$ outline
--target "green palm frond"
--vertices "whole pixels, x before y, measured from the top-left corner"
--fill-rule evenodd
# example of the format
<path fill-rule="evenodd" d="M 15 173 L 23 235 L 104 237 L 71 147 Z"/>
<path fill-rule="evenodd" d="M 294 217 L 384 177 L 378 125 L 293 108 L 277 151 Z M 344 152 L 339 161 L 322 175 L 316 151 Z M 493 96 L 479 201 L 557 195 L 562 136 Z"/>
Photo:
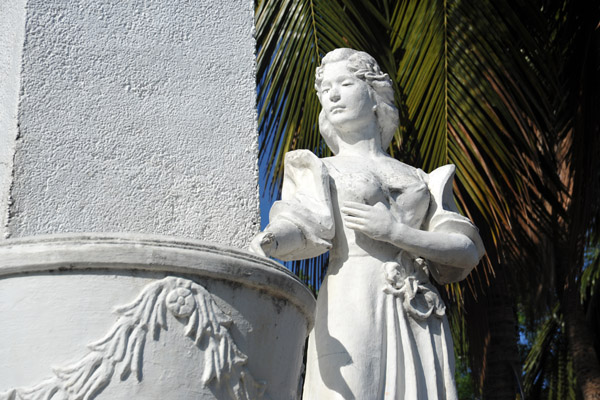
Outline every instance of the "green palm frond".
<path fill-rule="evenodd" d="M 534 154 L 523 154 L 524 143 L 505 140 L 519 123 L 522 130 L 530 129 L 530 124 L 515 120 L 514 110 L 496 108 L 517 84 L 506 85 L 506 67 L 496 54 L 502 52 L 507 43 L 495 41 L 492 34 L 486 42 L 480 36 L 481 32 L 497 25 L 506 30 L 507 21 L 492 19 L 499 11 L 471 2 L 455 2 L 451 6 L 440 0 L 394 2 L 376 1 L 288 1 L 276 2 L 263 0 L 257 4 L 258 77 L 259 81 L 259 126 L 270 146 L 262 146 L 262 151 L 268 151 L 269 167 L 275 180 L 281 178 L 283 153 L 293 149 L 307 148 L 323 155 L 327 154 L 319 135 L 317 123 L 320 106 L 314 91 L 314 71 L 324 53 L 336 47 L 354 47 L 374 54 L 384 70 L 388 71 L 396 87 L 397 103 L 401 112 L 401 123 L 396 142 L 389 151 L 398 158 L 429 171 L 438 166 L 451 162 L 457 164 L 460 183 L 457 194 L 463 210 L 468 213 L 475 207 L 491 228 L 495 243 L 511 224 L 509 199 L 523 197 L 528 182 L 506 171 L 520 171 L 530 164 L 539 165 Z M 477 31 L 473 21 L 481 21 Z"/>
<path fill-rule="evenodd" d="M 593 50 L 599 28 L 589 30 L 597 13 L 586 12 L 584 2 L 552 0 L 543 3 L 506 0 L 487 2 L 459 0 L 388 1 L 384 0 L 256 0 L 258 105 L 261 136 L 261 157 L 268 162 L 271 187 L 276 189 L 282 176 L 283 156 L 287 151 L 306 147 L 320 156 L 330 155 L 317 130 L 320 106 L 314 91 L 314 72 L 324 54 L 337 47 L 350 47 L 371 53 L 394 82 L 401 123 L 389 152 L 397 159 L 428 171 L 450 162 L 458 167 L 454 190 L 459 208 L 479 226 L 490 257 L 465 282 L 448 286 L 446 293 L 453 303 L 454 337 L 473 353 L 481 355 L 485 341 L 464 341 L 472 324 L 465 325 L 463 309 L 476 303 L 472 297 L 485 295 L 495 283 L 494 270 L 507 281 L 501 288 L 512 291 L 515 302 L 525 303 L 532 329 L 536 329 L 541 316 L 549 312 L 557 300 L 556 293 L 565 276 L 591 283 L 598 269 L 578 269 L 583 241 L 598 217 L 599 178 L 597 125 L 599 63 Z M 569 243 L 575 267 L 558 273 L 555 243 Z M 559 394 L 566 375 L 555 374 L 545 383 Z M 319 273 L 316 263 L 307 263 L 310 273 L 302 265 L 298 271 L 306 276 Z M 484 308 L 472 308 L 467 321 L 475 321 Z M 553 366 L 570 365 L 568 359 L 558 357 Z"/>
<path fill-rule="evenodd" d="M 263 0 L 258 2 L 256 8 L 256 35 L 258 44 L 257 67 L 259 115 L 258 117 L 259 131 L 266 132 L 265 141 L 274 145 L 261 147 L 261 151 L 270 150 L 268 165 L 275 180 L 280 179 L 282 173 L 283 155 L 290 150 L 302 148 L 310 149 L 321 155 L 329 154 L 321 140 L 318 129 L 318 115 L 320 107 L 314 88 L 314 72 L 325 53 L 338 47 L 364 48 L 369 43 L 376 43 L 379 38 L 373 36 L 369 30 L 363 30 L 356 27 L 356 17 L 360 17 L 360 11 L 337 1 L 302 0 L 272 1 Z M 366 24 L 377 21 L 361 20 Z"/>
<path fill-rule="evenodd" d="M 550 400 L 574 400 L 578 398 L 577 394 L 573 363 L 568 353 L 568 348 L 564 331 L 564 322 L 560 310 L 560 305 L 556 304 L 553 308 L 551 315 L 539 329 L 524 364 L 524 386 L 526 398 Z"/>

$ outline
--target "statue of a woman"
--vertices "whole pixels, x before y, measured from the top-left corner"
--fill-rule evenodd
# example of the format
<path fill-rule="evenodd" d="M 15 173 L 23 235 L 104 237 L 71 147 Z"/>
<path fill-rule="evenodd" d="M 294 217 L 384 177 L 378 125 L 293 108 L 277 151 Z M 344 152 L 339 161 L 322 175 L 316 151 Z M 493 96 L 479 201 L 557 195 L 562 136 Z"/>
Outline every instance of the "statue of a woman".
<path fill-rule="evenodd" d="M 456 399 L 453 348 L 444 306 L 436 289 L 430 282 L 431 277 L 441 284 L 463 280 L 483 256 L 484 250 L 477 230 L 470 221 L 457 212 L 452 193 L 453 165 L 442 166 L 429 174 L 390 158 L 385 152 L 399 123 L 391 82 L 371 56 L 363 52 L 343 48 L 327 53 L 316 73 L 316 88 L 322 107 L 319 120 L 321 133 L 335 156 L 321 159 L 305 149 L 286 153 L 282 200 L 274 204 L 270 213 L 270 224 L 252 241 L 251 248 L 256 253 L 285 260 L 309 258 L 330 251 L 329 267 L 318 296 L 315 324 L 309 339 L 304 399 Z"/>

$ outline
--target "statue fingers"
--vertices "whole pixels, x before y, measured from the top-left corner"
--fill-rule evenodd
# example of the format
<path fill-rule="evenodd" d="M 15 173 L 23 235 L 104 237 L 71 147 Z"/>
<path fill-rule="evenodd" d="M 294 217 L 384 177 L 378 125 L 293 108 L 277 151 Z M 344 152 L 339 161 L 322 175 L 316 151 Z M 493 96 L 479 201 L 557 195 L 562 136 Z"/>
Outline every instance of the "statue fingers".
<path fill-rule="evenodd" d="M 351 223 L 353 224 L 362 226 L 365 225 L 366 221 L 366 219 L 361 217 L 349 216 L 347 215 L 343 217 L 343 218 L 346 223 L 346 224 Z"/>
<path fill-rule="evenodd" d="M 364 227 L 363 225 L 359 225 L 354 223 L 346 223 L 346 227 L 353 230 L 358 231 L 363 231 Z"/>
<path fill-rule="evenodd" d="M 347 201 L 343 202 L 343 207 L 349 209 L 360 210 L 365 211 L 369 211 L 374 207 L 369 205 L 357 202 Z"/>
<path fill-rule="evenodd" d="M 342 207 L 340 211 L 346 215 L 362 217 L 366 217 L 368 215 L 368 211 L 349 207 Z"/>

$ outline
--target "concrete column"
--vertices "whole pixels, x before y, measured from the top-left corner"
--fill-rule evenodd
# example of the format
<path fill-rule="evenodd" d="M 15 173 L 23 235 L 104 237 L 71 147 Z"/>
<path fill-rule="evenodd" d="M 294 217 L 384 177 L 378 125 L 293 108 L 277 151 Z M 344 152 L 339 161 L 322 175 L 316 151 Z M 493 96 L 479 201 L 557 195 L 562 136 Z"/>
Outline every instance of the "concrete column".
<path fill-rule="evenodd" d="M 0 239 L 8 235 L 7 225 L 11 186 L 12 182 L 13 160 L 18 127 L 17 120 L 18 106 L 20 85 L 21 57 L 24 39 L 25 25 L 25 0 L 15 0 L 0 2 L 0 54 L 0 193 Z"/>
<path fill-rule="evenodd" d="M 3 0 L 0 5 L 0 152 L 0 224 L 4 238 L 67 232 L 126 232 L 175 235 L 243 247 L 259 228 L 253 22 L 252 0 L 130 0 Z"/>
<path fill-rule="evenodd" d="M 305 339 L 312 326 L 315 300 L 309 290 L 289 272 L 276 263 L 243 250 L 259 227 L 253 0 L 0 0 L 0 238 L 0 276 L 0 400 L 44 398 L 61 399 L 297 399 Z"/>

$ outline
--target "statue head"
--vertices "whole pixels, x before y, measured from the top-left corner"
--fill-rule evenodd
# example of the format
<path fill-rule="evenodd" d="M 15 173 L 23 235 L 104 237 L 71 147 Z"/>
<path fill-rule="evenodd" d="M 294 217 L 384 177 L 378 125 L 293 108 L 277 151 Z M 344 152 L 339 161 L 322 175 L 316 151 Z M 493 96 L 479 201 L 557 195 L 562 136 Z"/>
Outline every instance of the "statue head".
<path fill-rule="evenodd" d="M 324 68 L 328 64 L 342 61 L 346 61 L 346 68 L 357 78 L 368 84 L 370 95 L 376 103 L 376 107 L 374 113 L 380 133 L 381 145 L 385 152 L 388 148 L 399 123 L 399 115 L 394 103 L 394 94 L 391 80 L 388 74 L 382 72 L 374 58 L 367 53 L 347 48 L 338 48 L 326 54 L 320 65 L 316 70 L 315 85 L 319 99 L 322 103 L 322 92 L 321 88 Z M 319 125 L 321 134 L 334 154 L 338 152 L 338 140 L 339 134 L 334 126 L 329 120 L 323 109 L 319 116 Z"/>

